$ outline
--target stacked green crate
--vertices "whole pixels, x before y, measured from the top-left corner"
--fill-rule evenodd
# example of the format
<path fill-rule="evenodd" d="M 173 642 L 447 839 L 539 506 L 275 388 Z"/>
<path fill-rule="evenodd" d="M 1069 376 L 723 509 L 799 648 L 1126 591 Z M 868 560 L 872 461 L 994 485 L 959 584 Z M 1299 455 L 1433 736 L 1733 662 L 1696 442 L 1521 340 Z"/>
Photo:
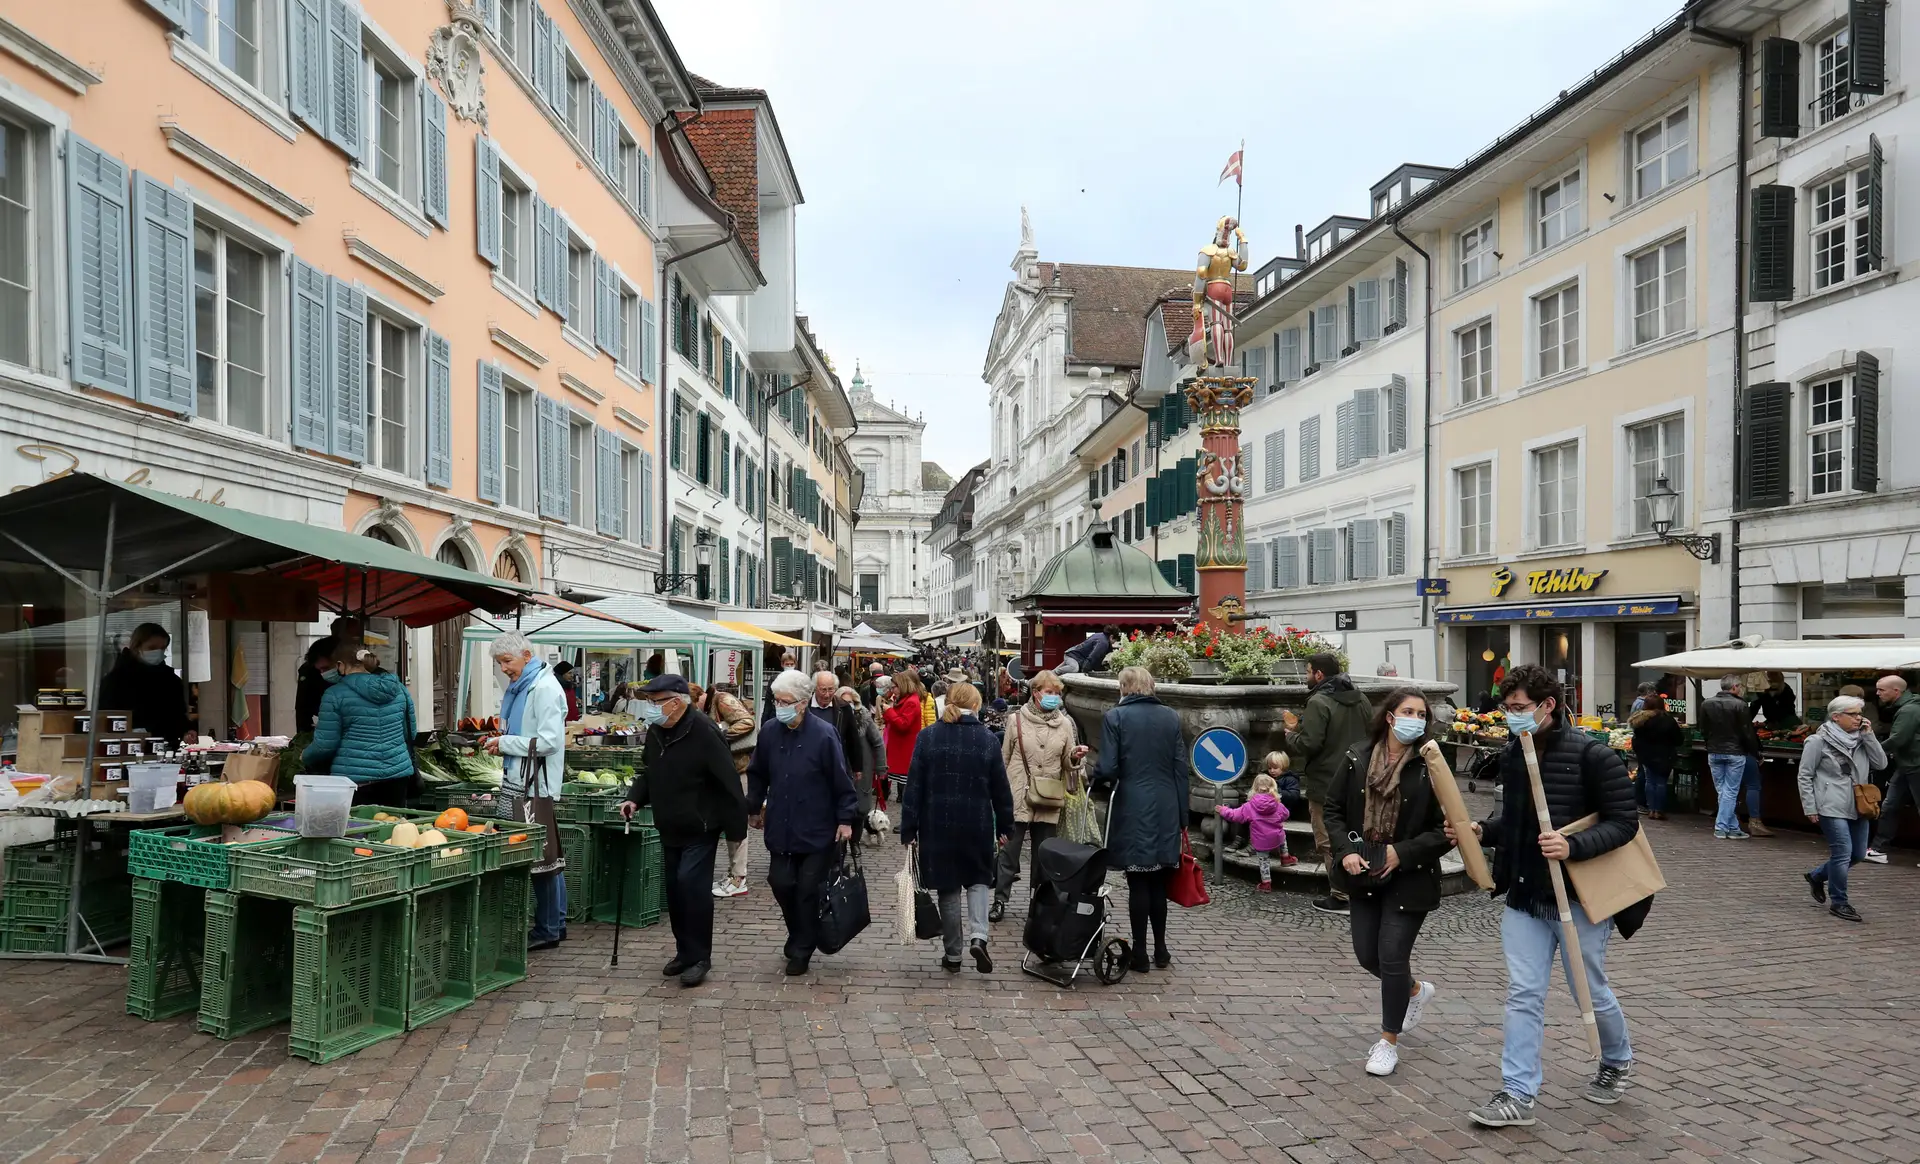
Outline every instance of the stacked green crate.
<path fill-rule="evenodd" d="M 337 908 L 296 907 L 293 911 L 293 982 L 289 1052 L 316 1063 L 326 1063 L 405 1032 L 410 992 L 409 939 L 415 899 L 407 894 Z"/>
<path fill-rule="evenodd" d="M 200 1003 L 204 950 L 203 919 L 207 889 L 163 880 L 132 879 L 132 934 L 128 958 L 128 983 L 126 1007 L 128 1013 L 152 1021 L 198 1010 Z"/>
<path fill-rule="evenodd" d="M 49 841 L 10 846 L 5 850 L 4 883 L 0 883 L 0 952 L 59 952 L 66 948 L 74 863 L 78 842 L 70 833 Z M 132 931 L 132 899 L 124 837 L 102 832 L 90 843 L 82 868 L 79 939 L 81 949 L 106 948 L 126 942 Z"/>
<path fill-rule="evenodd" d="M 595 882 L 596 854 L 592 826 L 581 824 L 558 824 L 561 850 L 566 862 L 564 876 L 567 899 L 567 921 L 587 921 L 592 913 Z"/>
<path fill-rule="evenodd" d="M 294 962 L 293 903 L 282 900 L 209 890 L 205 897 L 204 954 L 197 1024 L 200 1030 L 228 1040 L 287 1020 L 292 1012 Z"/>
<path fill-rule="evenodd" d="M 661 914 L 664 882 L 663 853 L 658 832 L 650 827 L 607 824 L 594 828 L 596 877 L 591 917 L 596 921 L 642 927 L 657 924 Z"/>
<path fill-rule="evenodd" d="M 470 877 L 462 881 L 418 892 L 412 896 L 409 941 L 410 985 L 406 1010 L 406 1028 L 412 1030 L 469 1005 L 475 999 L 478 922 L 480 907 L 478 881 Z"/>
<path fill-rule="evenodd" d="M 483 994 L 526 978 L 528 934 L 532 916 L 531 874 L 524 864 L 483 874 L 478 880 L 478 923 L 476 928 L 475 995 Z"/>

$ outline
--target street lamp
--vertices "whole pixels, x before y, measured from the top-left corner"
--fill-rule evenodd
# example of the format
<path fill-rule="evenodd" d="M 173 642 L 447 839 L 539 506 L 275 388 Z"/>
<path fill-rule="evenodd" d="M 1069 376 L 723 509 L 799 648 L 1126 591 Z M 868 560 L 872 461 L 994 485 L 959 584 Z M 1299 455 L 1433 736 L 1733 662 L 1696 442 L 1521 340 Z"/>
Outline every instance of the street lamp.
<path fill-rule="evenodd" d="M 1698 560 L 1719 564 L 1721 540 L 1718 533 L 1705 536 L 1671 534 L 1678 516 L 1681 497 L 1672 487 L 1668 478 L 1663 474 L 1658 477 L 1645 497 L 1650 509 L 1652 531 L 1661 542 L 1680 546 Z"/>
<path fill-rule="evenodd" d="M 707 581 L 713 564 L 714 546 L 711 532 L 703 529 L 695 533 L 694 555 L 696 570 L 691 573 L 656 572 L 654 576 L 656 594 L 678 594 L 690 584 L 696 586 L 698 597 L 704 600 L 707 594 Z"/>

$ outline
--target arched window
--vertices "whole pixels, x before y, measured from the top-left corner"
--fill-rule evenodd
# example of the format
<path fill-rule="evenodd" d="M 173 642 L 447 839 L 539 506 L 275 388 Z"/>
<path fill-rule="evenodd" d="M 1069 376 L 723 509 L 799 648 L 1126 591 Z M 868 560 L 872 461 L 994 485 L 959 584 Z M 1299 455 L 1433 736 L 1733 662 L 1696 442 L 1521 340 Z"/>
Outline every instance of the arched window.
<path fill-rule="evenodd" d="M 493 569 L 493 576 L 506 581 L 519 582 L 525 581 L 517 558 L 510 552 L 504 550 L 499 554 Z"/>
<path fill-rule="evenodd" d="M 375 526 L 366 531 L 364 536 L 382 543 L 398 547 L 401 543 L 396 536 L 383 526 Z"/>
<path fill-rule="evenodd" d="M 442 563 L 466 570 L 471 569 L 467 556 L 461 546 L 456 541 L 448 541 L 436 552 L 436 559 Z"/>

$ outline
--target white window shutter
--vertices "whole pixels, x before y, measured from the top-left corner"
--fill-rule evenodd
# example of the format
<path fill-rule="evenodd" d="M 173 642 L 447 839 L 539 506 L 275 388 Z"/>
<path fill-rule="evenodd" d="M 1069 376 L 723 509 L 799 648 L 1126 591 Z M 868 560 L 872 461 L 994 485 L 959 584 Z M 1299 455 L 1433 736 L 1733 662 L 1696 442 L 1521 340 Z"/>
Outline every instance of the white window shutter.
<path fill-rule="evenodd" d="M 193 269 L 193 205 L 184 195 L 148 175 L 137 172 L 133 176 L 133 263 L 135 344 L 134 385 L 136 400 L 185 415 L 192 415 L 195 407 L 195 319 Z"/>
<path fill-rule="evenodd" d="M 1345 470 L 1357 462 L 1355 432 L 1355 404 L 1351 399 L 1337 405 L 1335 410 L 1336 430 L 1336 470 Z"/>
<path fill-rule="evenodd" d="M 1388 550 L 1387 575 L 1394 577 L 1404 576 L 1407 572 L 1407 518 L 1404 513 L 1396 512 L 1386 522 L 1388 529 Z"/>
<path fill-rule="evenodd" d="M 1284 429 L 1266 435 L 1264 442 L 1265 464 L 1264 492 L 1276 492 L 1284 486 Z"/>
<path fill-rule="evenodd" d="M 504 388 L 501 366 L 481 359 L 477 364 L 478 404 L 478 471 L 477 494 L 479 500 L 498 504 L 503 501 L 504 457 Z"/>
<path fill-rule="evenodd" d="M 1386 427 L 1386 453 L 1391 454 L 1405 451 L 1408 446 L 1407 388 L 1405 377 L 1395 373 L 1389 385 L 1381 390 L 1385 397 Z"/>
<path fill-rule="evenodd" d="M 1352 455 L 1355 463 L 1364 459 L 1378 457 L 1380 450 L 1380 401 L 1378 389 L 1363 389 L 1356 392 L 1353 400 L 1354 412 L 1354 440 Z"/>
<path fill-rule="evenodd" d="M 129 174 L 126 166 L 76 135 L 68 133 L 68 246 L 72 375 L 74 382 L 129 396 L 133 393 L 134 372 L 129 200 Z"/>

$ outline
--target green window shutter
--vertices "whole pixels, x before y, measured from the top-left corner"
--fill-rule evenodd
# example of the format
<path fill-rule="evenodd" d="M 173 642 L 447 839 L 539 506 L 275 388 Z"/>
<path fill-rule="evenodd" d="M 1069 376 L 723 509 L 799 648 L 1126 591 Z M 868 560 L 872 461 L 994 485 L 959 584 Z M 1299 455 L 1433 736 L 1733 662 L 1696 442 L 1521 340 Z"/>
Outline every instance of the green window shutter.
<path fill-rule="evenodd" d="M 1878 95 L 1886 91 L 1886 26 L 1887 0 L 1849 0 L 1850 88 L 1855 93 Z"/>
<path fill-rule="evenodd" d="M 1750 298 L 1756 302 L 1777 302 L 1793 298 L 1794 278 L 1794 253 L 1798 244 L 1795 228 L 1795 188 L 1788 185 L 1763 185 L 1754 188 L 1751 193 Z"/>
<path fill-rule="evenodd" d="M 734 363 L 731 340 L 723 336 L 721 346 L 721 371 L 723 393 L 728 400 L 735 399 Z"/>
<path fill-rule="evenodd" d="M 1197 477 L 1197 457 L 1187 457 L 1179 460 L 1174 471 L 1179 500 L 1176 516 L 1183 516 L 1197 511 L 1198 498 Z"/>
<path fill-rule="evenodd" d="M 1857 357 L 1854 378 L 1854 427 L 1852 456 L 1853 488 L 1859 492 L 1870 493 L 1877 491 L 1879 456 L 1879 364 L 1876 356 L 1862 350 Z"/>
<path fill-rule="evenodd" d="M 328 117 L 327 137 L 351 158 L 358 160 L 364 152 L 362 114 L 366 106 L 365 74 L 362 65 L 361 15 L 358 6 L 348 0 L 326 0 L 328 7 L 327 87 Z"/>
<path fill-rule="evenodd" d="M 791 540 L 785 537 L 775 537 L 771 544 L 772 570 L 772 586 L 775 593 L 788 594 L 791 584 Z"/>
<path fill-rule="evenodd" d="M 1876 271 L 1884 269 L 1884 178 L 1885 162 L 1884 151 L 1877 135 L 1869 134 L 1869 175 L 1866 256 L 1869 267 Z"/>
<path fill-rule="evenodd" d="M 1196 559 L 1194 555 L 1188 554 L 1182 554 L 1177 557 L 1178 580 L 1176 584 L 1191 594 L 1197 593 Z"/>
<path fill-rule="evenodd" d="M 328 84 L 326 17 L 326 0 L 291 0 L 284 9 L 288 22 L 288 85 L 290 113 L 324 138 L 327 132 Z"/>
<path fill-rule="evenodd" d="M 330 448 L 331 387 L 329 370 L 330 336 L 329 278 L 320 270 L 297 258 L 293 259 L 289 367 L 293 419 L 291 440 L 295 447 L 323 453 Z"/>
<path fill-rule="evenodd" d="M 1751 385 L 1742 402 L 1741 435 L 1742 451 L 1742 504 L 1748 508 L 1778 507 L 1788 503 L 1790 486 L 1791 386 L 1780 381 Z"/>
<path fill-rule="evenodd" d="M 445 337 L 429 330 L 424 335 L 427 375 L 424 395 L 426 452 L 423 475 L 426 485 L 451 488 L 452 452 L 451 420 L 452 404 L 450 343 Z"/>
<path fill-rule="evenodd" d="M 129 201 L 129 175 L 126 166 L 76 135 L 68 133 L 68 244 L 72 373 L 73 381 L 129 396 L 133 393 L 134 373 Z"/>
<path fill-rule="evenodd" d="M 712 432 L 711 420 L 707 413 L 703 411 L 696 415 L 695 434 L 695 476 L 697 481 L 704 485 L 711 483 L 711 457 L 710 448 Z"/>
<path fill-rule="evenodd" d="M 1146 523 L 1150 525 L 1158 525 L 1158 513 L 1159 481 L 1157 476 L 1148 478 L 1145 484 L 1145 491 L 1146 499 L 1145 503 Z"/>
<path fill-rule="evenodd" d="M 366 414 L 368 387 L 366 383 L 367 324 L 365 292 L 336 277 L 329 282 L 330 335 L 328 340 L 330 367 L 328 396 L 330 415 L 329 453 L 357 463 L 365 462 L 367 449 Z"/>
<path fill-rule="evenodd" d="M 731 568 L 731 548 L 730 539 L 723 536 L 718 540 L 717 566 L 718 570 L 718 600 L 724 604 L 733 602 L 733 592 Z"/>
<path fill-rule="evenodd" d="M 1796 40 L 1775 37 L 1763 41 L 1761 72 L 1762 89 L 1760 131 L 1763 136 L 1792 138 L 1799 136 L 1801 44 Z"/>
<path fill-rule="evenodd" d="M 719 472 L 718 489 L 723 495 L 730 494 L 731 476 L 731 435 L 723 430 L 719 438 Z"/>
<path fill-rule="evenodd" d="M 1169 585 L 1179 587 L 1178 562 L 1172 559 L 1162 559 L 1156 563 L 1158 570 Z"/>
<path fill-rule="evenodd" d="M 422 120 L 423 163 L 422 190 L 423 213 L 444 230 L 449 224 L 449 197 L 447 165 L 446 105 L 429 83 L 419 85 Z"/>
<path fill-rule="evenodd" d="M 134 387 L 137 401 L 192 416 L 195 404 L 195 323 L 193 269 L 194 208 L 185 196 L 148 175 L 136 172 L 133 176 L 133 265 L 135 344 Z"/>
<path fill-rule="evenodd" d="M 503 499 L 504 459 L 503 453 L 504 391 L 501 366 L 481 359 L 477 364 L 478 402 L 478 474 L 477 495 L 479 500 L 499 504 Z"/>

